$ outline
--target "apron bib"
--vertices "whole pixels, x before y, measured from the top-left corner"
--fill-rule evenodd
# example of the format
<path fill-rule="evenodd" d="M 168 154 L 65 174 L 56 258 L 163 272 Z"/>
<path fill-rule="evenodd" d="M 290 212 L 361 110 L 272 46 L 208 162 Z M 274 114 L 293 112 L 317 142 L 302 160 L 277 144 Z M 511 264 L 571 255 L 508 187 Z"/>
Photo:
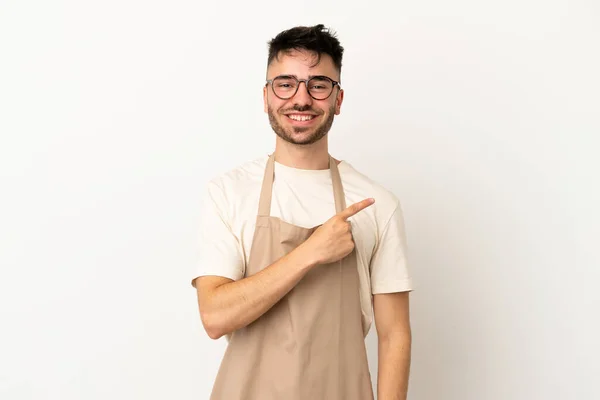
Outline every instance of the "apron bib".
<path fill-rule="evenodd" d="M 215 381 L 210 400 L 373 400 L 373 392 L 367 358 L 362 322 L 356 254 L 354 249 L 349 255 L 337 262 L 316 266 L 301 279 L 296 286 L 270 309 L 251 324 L 232 333 Z M 255 231 L 245 276 L 253 275 L 293 250 L 309 238 L 318 227 L 306 228 L 293 225 L 270 215 L 270 211 L 274 173 L 274 154 L 268 160 L 262 185 Z M 335 160 L 329 158 L 336 209 L 338 213 L 346 208 L 342 183 Z"/>

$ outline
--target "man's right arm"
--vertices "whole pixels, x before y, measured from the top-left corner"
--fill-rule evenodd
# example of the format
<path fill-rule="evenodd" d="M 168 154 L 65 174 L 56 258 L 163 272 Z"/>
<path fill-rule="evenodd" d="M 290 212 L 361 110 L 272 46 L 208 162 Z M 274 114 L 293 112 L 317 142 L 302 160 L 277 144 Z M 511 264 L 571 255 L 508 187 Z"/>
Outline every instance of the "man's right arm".
<path fill-rule="evenodd" d="M 316 266 L 316 261 L 310 261 L 304 250 L 301 246 L 254 275 L 235 281 L 228 278 L 216 276 L 203 276 L 196 278 L 196 285 L 198 296 L 198 302 L 202 323 L 209 337 L 216 339 L 248 325 L 265 313 L 292 289 L 312 267 Z"/>
<path fill-rule="evenodd" d="M 314 232 L 311 237 L 285 256 L 253 275 L 236 281 L 224 277 L 214 276 L 203 276 L 196 278 L 196 283 L 200 313 L 203 325 L 210 338 L 216 339 L 248 325 L 265 313 L 293 288 L 310 269 L 320 264 L 332 263 L 348 255 L 354 248 L 350 223 L 345 220 L 374 203 L 374 199 L 366 199 L 351 206 L 329 219 Z"/>

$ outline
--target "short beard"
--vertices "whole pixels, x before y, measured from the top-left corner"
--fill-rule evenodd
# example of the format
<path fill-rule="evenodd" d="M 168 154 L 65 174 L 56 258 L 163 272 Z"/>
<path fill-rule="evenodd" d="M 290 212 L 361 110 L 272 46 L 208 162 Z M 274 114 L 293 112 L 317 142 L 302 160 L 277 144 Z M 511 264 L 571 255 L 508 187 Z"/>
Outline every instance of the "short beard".
<path fill-rule="evenodd" d="M 310 129 L 314 129 L 314 132 L 310 135 L 301 140 L 295 140 L 290 132 L 286 132 L 284 128 L 279 124 L 276 118 L 273 110 L 269 105 L 268 110 L 269 122 L 274 132 L 282 139 L 289 143 L 297 145 L 309 145 L 318 141 L 327 135 L 332 126 L 335 114 L 335 105 L 330 108 L 328 118 L 315 128 L 293 127 L 294 132 L 299 133 L 305 132 Z M 298 107 L 294 107 L 293 110 L 303 112 L 301 111 L 306 111 L 310 108 L 305 107 L 301 109 Z M 282 118 L 288 118 L 282 114 L 281 114 Z"/>

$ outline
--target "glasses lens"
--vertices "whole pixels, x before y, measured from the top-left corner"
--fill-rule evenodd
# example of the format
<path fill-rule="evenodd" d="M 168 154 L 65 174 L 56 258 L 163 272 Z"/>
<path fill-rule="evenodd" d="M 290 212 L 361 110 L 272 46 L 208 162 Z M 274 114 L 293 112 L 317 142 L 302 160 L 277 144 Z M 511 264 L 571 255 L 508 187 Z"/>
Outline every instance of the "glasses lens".
<path fill-rule="evenodd" d="M 298 83 L 294 78 L 290 77 L 278 77 L 273 80 L 272 86 L 275 93 L 278 97 L 285 99 L 292 97 L 295 93 L 297 89 Z"/>
<path fill-rule="evenodd" d="M 324 99 L 328 97 L 331 93 L 333 89 L 333 85 L 332 81 L 324 78 L 319 77 L 315 77 L 310 79 L 308 83 L 308 89 L 310 94 L 316 99 Z"/>

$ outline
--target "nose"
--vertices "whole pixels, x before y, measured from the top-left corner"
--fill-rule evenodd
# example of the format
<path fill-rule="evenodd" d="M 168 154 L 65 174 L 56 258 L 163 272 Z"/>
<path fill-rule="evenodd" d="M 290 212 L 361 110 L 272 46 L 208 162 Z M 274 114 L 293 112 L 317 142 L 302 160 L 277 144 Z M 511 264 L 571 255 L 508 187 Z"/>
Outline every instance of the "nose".
<path fill-rule="evenodd" d="M 299 82 L 299 86 L 297 91 L 293 99 L 294 103 L 300 105 L 308 105 L 312 104 L 312 100 L 313 100 L 308 91 L 307 82 L 303 81 Z"/>

